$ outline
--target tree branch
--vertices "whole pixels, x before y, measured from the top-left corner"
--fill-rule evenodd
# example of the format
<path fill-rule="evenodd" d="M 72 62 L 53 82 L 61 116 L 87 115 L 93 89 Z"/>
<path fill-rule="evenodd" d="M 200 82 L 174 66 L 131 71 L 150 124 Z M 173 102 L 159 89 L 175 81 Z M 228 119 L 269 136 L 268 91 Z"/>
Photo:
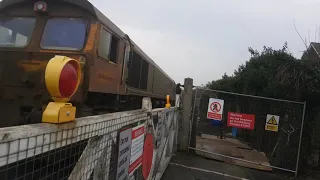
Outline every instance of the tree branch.
<path fill-rule="evenodd" d="M 293 22 L 295 30 L 304 44 L 306 48 L 307 50 L 308 48 L 307 43 L 305 42 L 300 34 L 297 29 L 295 24 L 295 20 L 293 18 Z"/>

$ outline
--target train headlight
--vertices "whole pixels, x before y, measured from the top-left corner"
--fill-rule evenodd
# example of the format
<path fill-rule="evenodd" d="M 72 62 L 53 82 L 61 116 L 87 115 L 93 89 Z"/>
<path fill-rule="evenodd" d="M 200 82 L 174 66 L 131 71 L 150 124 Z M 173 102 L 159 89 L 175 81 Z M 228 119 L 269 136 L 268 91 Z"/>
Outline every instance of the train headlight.
<path fill-rule="evenodd" d="M 51 59 L 48 63 L 46 67 L 45 74 L 45 81 L 47 89 L 49 93 L 52 97 L 55 102 L 50 102 L 44 112 L 42 118 L 42 122 L 57 123 L 68 122 L 74 120 L 75 116 L 76 108 L 72 106 L 72 104 L 68 102 L 72 96 L 77 90 L 80 82 L 81 76 L 81 70 L 79 62 L 75 60 L 65 56 L 56 56 Z"/>
<path fill-rule="evenodd" d="M 47 3 L 42 1 L 38 1 L 40 2 L 36 2 L 34 5 L 34 11 L 37 12 L 47 12 Z"/>
<path fill-rule="evenodd" d="M 44 8 L 44 4 L 40 3 L 36 4 L 36 9 L 38 10 L 42 10 Z"/>

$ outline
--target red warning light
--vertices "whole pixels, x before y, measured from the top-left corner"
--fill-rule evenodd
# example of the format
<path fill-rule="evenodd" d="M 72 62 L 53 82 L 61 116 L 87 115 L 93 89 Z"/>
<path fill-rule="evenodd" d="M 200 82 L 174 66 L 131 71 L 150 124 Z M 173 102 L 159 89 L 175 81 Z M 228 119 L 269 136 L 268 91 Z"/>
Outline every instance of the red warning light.
<path fill-rule="evenodd" d="M 54 58 L 50 59 L 46 67 L 45 74 L 45 81 L 47 89 L 49 93 L 54 101 L 49 103 L 43 113 L 42 122 L 57 123 L 69 122 L 74 120 L 76 112 L 76 107 L 72 106 L 72 104 L 67 102 L 77 90 L 81 79 L 81 68 L 79 63 L 77 60 L 69 58 L 70 57 L 56 55 Z"/>
<path fill-rule="evenodd" d="M 74 61 L 69 61 L 63 68 L 60 75 L 59 82 L 59 90 L 62 97 L 67 98 L 71 96 L 74 92 L 77 87 L 78 81 L 77 63 L 76 65 Z"/>
<path fill-rule="evenodd" d="M 45 80 L 48 91 L 51 96 L 56 100 L 61 99 L 65 100 L 68 99 L 68 101 L 71 97 L 76 91 L 79 85 L 81 77 L 81 69 L 80 65 L 76 60 L 63 56 L 56 56 L 50 60 L 47 65 L 45 75 Z"/>

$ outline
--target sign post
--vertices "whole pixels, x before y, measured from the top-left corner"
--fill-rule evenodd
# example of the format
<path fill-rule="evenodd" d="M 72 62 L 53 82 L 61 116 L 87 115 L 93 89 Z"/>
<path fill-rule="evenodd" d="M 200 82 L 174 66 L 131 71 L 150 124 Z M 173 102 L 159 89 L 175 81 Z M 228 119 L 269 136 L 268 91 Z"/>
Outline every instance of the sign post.
<path fill-rule="evenodd" d="M 220 125 L 220 139 L 223 139 L 222 122 L 222 116 L 223 112 L 224 100 L 221 99 L 211 98 L 210 97 L 208 105 L 207 118 L 216 123 L 219 122 L 218 124 Z"/>

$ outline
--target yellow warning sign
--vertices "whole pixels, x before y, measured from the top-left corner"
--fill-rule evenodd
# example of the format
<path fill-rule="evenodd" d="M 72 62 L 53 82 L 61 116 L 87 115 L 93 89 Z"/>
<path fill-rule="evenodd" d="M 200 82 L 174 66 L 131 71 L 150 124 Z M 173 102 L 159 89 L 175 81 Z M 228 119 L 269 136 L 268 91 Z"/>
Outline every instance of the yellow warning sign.
<path fill-rule="evenodd" d="M 267 122 L 267 124 L 278 125 L 277 120 L 276 122 L 275 116 L 272 116 Z"/>
<path fill-rule="evenodd" d="M 279 116 L 267 114 L 266 122 L 265 126 L 265 130 L 277 132 L 278 130 L 279 120 Z"/>
<path fill-rule="evenodd" d="M 278 126 L 274 125 L 266 124 L 265 129 L 265 130 L 277 132 L 278 130 Z"/>

